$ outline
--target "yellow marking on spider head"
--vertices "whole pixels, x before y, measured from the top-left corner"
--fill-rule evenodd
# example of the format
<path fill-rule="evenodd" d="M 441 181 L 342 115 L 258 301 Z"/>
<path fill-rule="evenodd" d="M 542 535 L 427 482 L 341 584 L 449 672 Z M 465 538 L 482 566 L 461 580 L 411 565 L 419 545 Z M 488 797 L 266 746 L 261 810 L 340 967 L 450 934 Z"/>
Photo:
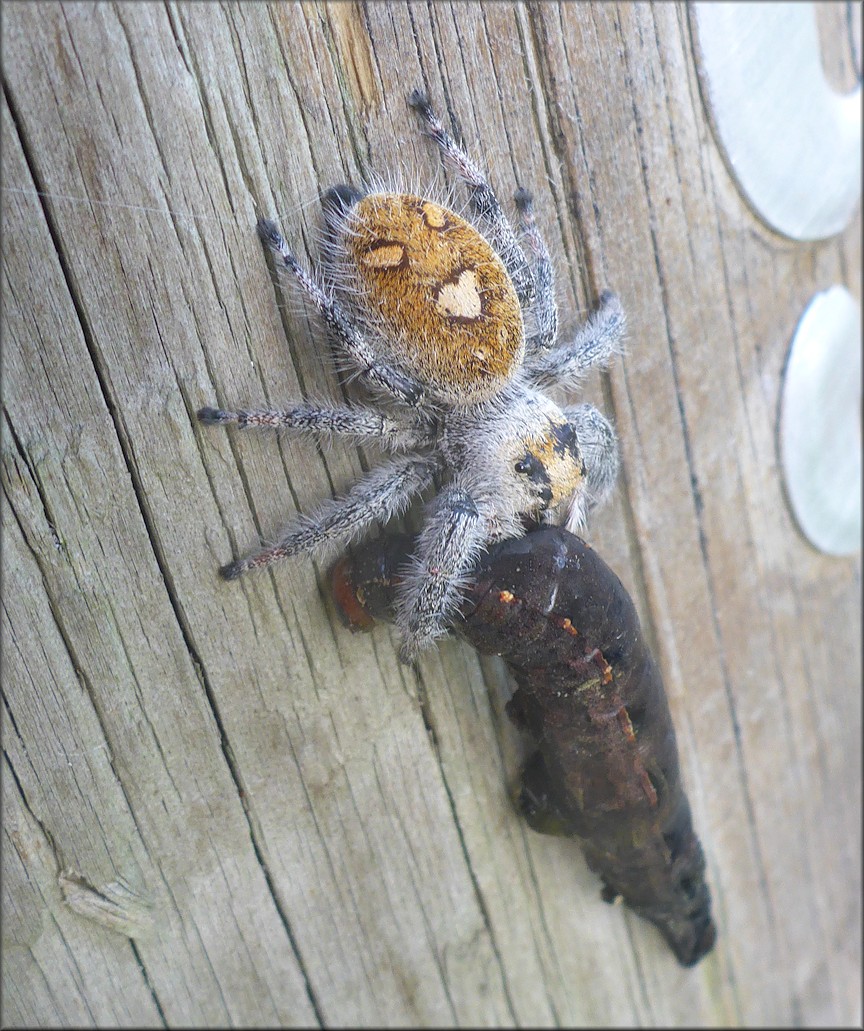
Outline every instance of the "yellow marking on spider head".
<path fill-rule="evenodd" d="M 582 486 L 586 472 L 583 458 L 574 429 L 560 414 L 557 418 L 549 418 L 543 431 L 530 434 L 516 441 L 512 453 L 516 460 L 515 468 L 517 473 L 526 477 L 536 494 L 539 510 L 553 508 L 568 498 Z"/>

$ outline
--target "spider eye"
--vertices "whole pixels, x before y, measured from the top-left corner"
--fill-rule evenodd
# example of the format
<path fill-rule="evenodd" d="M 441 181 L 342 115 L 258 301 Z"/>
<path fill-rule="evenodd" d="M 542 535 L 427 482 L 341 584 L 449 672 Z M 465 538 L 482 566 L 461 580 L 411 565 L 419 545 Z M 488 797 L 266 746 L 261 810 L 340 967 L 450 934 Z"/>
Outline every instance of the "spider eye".
<path fill-rule="evenodd" d="M 519 474 L 526 475 L 533 481 L 546 478 L 546 471 L 542 462 L 535 456 L 529 453 L 515 463 L 514 469 Z"/>

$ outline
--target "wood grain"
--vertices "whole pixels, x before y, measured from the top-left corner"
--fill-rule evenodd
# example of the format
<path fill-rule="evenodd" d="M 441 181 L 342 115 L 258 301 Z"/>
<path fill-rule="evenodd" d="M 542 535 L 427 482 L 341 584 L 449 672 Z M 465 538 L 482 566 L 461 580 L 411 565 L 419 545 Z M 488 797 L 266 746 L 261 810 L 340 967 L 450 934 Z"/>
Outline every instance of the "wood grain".
<path fill-rule="evenodd" d="M 777 407 L 788 343 L 809 296 L 838 281 L 860 296 L 860 219 L 832 241 L 807 245 L 782 239 L 758 223 L 730 180 L 703 111 L 683 4 L 286 3 L 282 4 L 10 4 L 3 8 L 3 616 L 3 1022 L 6 1026 L 403 1025 L 816 1025 L 860 1022 L 860 560 L 820 555 L 799 534 L 784 496 L 776 442 Z M 531 834 L 508 802 L 522 749 L 502 710 L 510 689 L 500 664 L 450 640 L 412 669 L 399 666 L 390 630 L 352 637 L 338 624 L 322 567 L 305 559 L 230 585 L 216 580 L 216 567 L 351 483 L 377 456 L 339 443 L 321 450 L 307 440 L 206 430 L 193 419 L 199 406 L 341 397 L 320 327 L 296 295 L 274 284 L 253 229 L 258 213 L 278 217 L 288 242 L 314 258 L 322 189 L 377 173 L 442 186 L 437 158 L 404 101 L 413 86 L 424 85 L 507 198 L 518 181 L 536 194 L 539 222 L 555 253 L 564 323 L 572 325 L 607 285 L 621 294 L 631 325 L 627 354 L 583 391 L 615 419 L 622 441 L 622 483 L 591 539 L 631 590 L 663 670 L 696 825 L 706 852 L 720 935 L 715 953 L 691 972 L 681 971 L 655 930 L 601 899 L 576 845 Z M 860 32 L 849 4 L 823 20 L 827 65 L 847 89 L 860 71 Z"/>

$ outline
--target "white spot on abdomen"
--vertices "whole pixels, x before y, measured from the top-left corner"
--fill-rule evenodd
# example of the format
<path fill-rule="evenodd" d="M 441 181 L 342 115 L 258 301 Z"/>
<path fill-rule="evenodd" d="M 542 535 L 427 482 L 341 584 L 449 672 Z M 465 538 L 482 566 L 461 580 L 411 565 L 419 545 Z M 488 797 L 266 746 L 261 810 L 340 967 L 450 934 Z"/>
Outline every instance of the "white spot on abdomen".
<path fill-rule="evenodd" d="M 435 305 L 442 314 L 449 318 L 455 318 L 472 320 L 478 318 L 482 312 L 482 301 L 478 288 L 476 273 L 471 269 L 464 269 L 455 280 L 444 284 L 440 288 L 435 296 Z"/>

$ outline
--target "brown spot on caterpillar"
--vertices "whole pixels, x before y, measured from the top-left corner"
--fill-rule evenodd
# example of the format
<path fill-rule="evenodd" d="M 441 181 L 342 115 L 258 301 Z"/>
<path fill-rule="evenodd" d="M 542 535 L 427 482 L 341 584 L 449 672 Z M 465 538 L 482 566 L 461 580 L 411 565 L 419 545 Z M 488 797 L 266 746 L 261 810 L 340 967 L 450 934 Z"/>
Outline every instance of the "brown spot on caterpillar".
<path fill-rule="evenodd" d="M 599 649 L 595 648 L 589 652 L 586 652 L 586 660 L 594 663 L 600 671 L 601 675 L 601 683 L 605 685 L 612 681 L 612 669 Z"/>
<path fill-rule="evenodd" d="M 439 311 L 448 318 L 463 321 L 473 321 L 481 315 L 483 309 L 482 298 L 479 292 L 476 272 L 472 269 L 463 269 L 452 279 L 441 286 L 435 295 L 435 304 Z"/>
<path fill-rule="evenodd" d="M 628 743 L 635 743 L 636 737 L 632 722 L 625 706 L 621 706 L 617 714 L 618 722 L 622 729 Z"/>
<path fill-rule="evenodd" d="M 648 800 L 649 804 L 652 808 L 657 806 L 658 800 L 657 792 L 647 771 L 643 770 L 640 771 L 640 779 L 643 790 Z"/>
<path fill-rule="evenodd" d="M 373 244 L 362 258 L 365 264 L 374 268 L 400 268 L 407 264 L 408 259 L 405 247 L 401 243 L 390 241 L 378 241 Z"/>

